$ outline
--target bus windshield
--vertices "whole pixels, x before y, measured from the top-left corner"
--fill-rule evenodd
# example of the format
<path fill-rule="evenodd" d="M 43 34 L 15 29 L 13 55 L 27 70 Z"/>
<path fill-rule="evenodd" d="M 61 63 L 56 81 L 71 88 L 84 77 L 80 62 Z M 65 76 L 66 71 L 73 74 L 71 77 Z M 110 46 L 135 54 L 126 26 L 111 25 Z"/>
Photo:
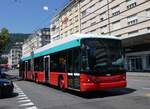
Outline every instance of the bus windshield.
<path fill-rule="evenodd" d="M 81 71 L 92 72 L 96 71 L 102 72 L 106 72 L 111 70 L 112 71 L 117 70 L 122 68 L 123 70 L 123 55 L 121 46 L 121 42 L 120 40 L 108 39 L 101 39 L 95 38 L 97 39 L 85 39 L 83 40 L 81 45 L 82 55 L 82 62 Z"/>

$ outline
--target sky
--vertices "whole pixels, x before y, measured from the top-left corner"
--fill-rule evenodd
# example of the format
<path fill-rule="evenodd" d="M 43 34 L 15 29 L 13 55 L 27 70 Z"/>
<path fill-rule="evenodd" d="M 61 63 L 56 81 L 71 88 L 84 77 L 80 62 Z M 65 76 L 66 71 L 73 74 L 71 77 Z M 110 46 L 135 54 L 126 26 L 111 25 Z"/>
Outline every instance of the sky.
<path fill-rule="evenodd" d="M 10 33 L 32 33 L 38 29 L 41 28 L 45 27 L 49 27 L 51 18 L 57 13 L 57 11 L 61 9 L 69 0 L 0 0 L 0 29 L 4 27 L 8 29 Z"/>

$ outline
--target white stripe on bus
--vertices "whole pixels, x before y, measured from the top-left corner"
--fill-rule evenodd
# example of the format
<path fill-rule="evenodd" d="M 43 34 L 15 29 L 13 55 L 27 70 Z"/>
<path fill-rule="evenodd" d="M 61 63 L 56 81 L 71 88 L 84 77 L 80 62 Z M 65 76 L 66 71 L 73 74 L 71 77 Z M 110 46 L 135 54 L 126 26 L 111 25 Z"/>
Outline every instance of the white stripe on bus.
<path fill-rule="evenodd" d="M 74 73 L 74 76 L 80 76 L 80 73 Z"/>
<path fill-rule="evenodd" d="M 80 73 L 68 73 L 69 76 L 74 76 L 72 75 L 76 76 L 80 76 Z"/>
<path fill-rule="evenodd" d="M 73 76 L 73 73 L 68 73 L 69 76 Z"/>

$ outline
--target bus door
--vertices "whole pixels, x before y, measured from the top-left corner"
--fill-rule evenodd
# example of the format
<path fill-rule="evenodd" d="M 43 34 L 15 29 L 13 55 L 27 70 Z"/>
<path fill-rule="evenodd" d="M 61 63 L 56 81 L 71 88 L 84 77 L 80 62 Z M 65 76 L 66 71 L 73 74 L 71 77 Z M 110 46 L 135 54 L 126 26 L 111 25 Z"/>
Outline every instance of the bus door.
<path fill-rule="evenodd" d="M 78 48 L 74 48 L 73 50 L 69 50 L 68 53 L 68 70 L 69 68 L 68 73 L 68 87 L 71 88 L 79 90 L 80 88 L 80 74 L 79 67 L 80 63 L 79 65 L 80 61 L 80 57 L 79 50 Z"/>
<path fill-rule="evenodd" d="M 25 61 L 25 79 L 28 79 L 28 61 Z"/>
<path fill-rule="evenodd" d="M 48 83 L 49 82 L 49 78 L 50 66 L 50 56 L 44 56 L 44 70 L 45 78 L 45 82 Z"/>

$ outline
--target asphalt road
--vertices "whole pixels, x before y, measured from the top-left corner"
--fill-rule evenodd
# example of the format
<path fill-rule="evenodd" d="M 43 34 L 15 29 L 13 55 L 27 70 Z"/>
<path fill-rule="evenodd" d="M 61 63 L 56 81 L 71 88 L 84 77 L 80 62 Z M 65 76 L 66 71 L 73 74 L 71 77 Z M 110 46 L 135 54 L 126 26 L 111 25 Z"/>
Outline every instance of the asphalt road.
<path fill-rule="evenodd" d="M 13 97 L 8 98 L 0 99 L 0 109 L 150 109 L 150 77 L 142 76 L 132 76 L 127 76 L 128 84 L 127 88 L 121 89 L 117 89 L 109 91 L 99 92 L 95 92 L 84 94 L 82 94 L 72 91 L 69 90 L 65 92 L 59 91 L 58 89 L 45 85 L 39 84 L 33 83 L 35 82 L 23 81 L 15 81 L 15 89 Z"/>

